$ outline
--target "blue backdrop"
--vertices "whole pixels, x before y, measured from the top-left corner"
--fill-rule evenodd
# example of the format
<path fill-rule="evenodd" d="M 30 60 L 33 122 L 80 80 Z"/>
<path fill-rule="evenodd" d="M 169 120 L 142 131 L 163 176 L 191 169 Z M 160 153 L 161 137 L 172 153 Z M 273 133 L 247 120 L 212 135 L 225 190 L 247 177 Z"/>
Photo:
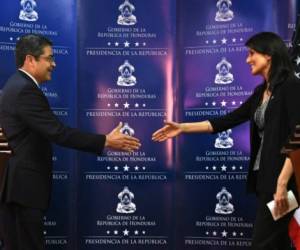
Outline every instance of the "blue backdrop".
<path fill-rule="evenodd" d="M 258 31 L 273 31 L 279 33 L 288 44 L 296 24 L 297 0 L 271 0 L 261 1 L 215 0 L 211 1 L 187 0 L 140 0 L 102 0 L 76 1 L 2 0 L 3 13 L 0 17 L 0 88 L 15 70 L 13 49 L 17 40 L 21 35 L 32 33 L 42 34 L 53 40 L 57 67 L 51 82 L 44 84 L 42 88 L 54 111 L 62 121 L 71 126 L 97 133 L 109 133 L 119 122 L 123 123 L 122 132 L 139 137 L 143 145 L 138 152 L 130 153 L 115 152 L 108 150 L 101 156 L 77 152 L 55 146 L 53 178 L 54 182 L 51 206 L 44 219 L 46 244 L 48 249 L 215 249 L 246 249 L 250 248 L 255 208 L 254 197 L 245 195 L 245 182 L 249 157 L 248 123 L 216 135 L 185 135 L 177 139 L 160 144 L 151 142 L 151 133 L 163 125 L 163 119 L 174 119 L 180 121 L 199 121 L 223 115 L 239 106 L 252 92 L 261 79 L 252 77 L 245 61 L 246 55 L 245 40 Z M 33 8 L 24 15 L 24 4 L 32 4 Z"/>

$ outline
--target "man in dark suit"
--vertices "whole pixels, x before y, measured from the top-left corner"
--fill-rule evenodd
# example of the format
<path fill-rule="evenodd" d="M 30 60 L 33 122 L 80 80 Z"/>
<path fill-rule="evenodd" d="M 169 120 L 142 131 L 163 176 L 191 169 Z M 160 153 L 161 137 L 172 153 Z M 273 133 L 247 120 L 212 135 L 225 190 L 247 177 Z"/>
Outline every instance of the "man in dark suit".
<path fill-rule="evenodd" d="M 5 135 L 1 126 L 1 120 L 0 122 L 0 191 L 3 184 L 3 177 L 5 170 L 6 172 L 7 161 L 12 152 L 10 148 L 9 147 L 7 139 Z M 2 90 L 0 90 L 0 104 L 1 102 Z M 1 245 L 2 243 L 0 241 L 0 248 L 1 250 Z M 1 232 L 0 230 L 0 234 L 1 236 Z M 0 229 L 1 231 L 1 226 Z"/>
<path fill-rule="evenodd" d="M 7 139 L 4 134 L 1 127 L 0 126 L 0 189 L 3 184 L 2 179 L 3 181 L 3 176 L 6 168 L 7 162 L 8 159 L 11 154 L 12 153 L 10 148 L 9 148 Z M 1 126 L 1 123 L 0 125 Z"/>
<path fill-rule="evenodd" d="M 117 150 L 131 151 L 136 150 L 140 147 L 139 139 L 120 133 L 121 123 L 107 135 L 100 135 L 82 132 L 77 129 L 67 127 L 60 122 L 52 112 L 45 96 L 39 88 L 40 84 L 51 79 L 51 74 L 56 65 L 54 61 L 51 41 L 44 37 L 36 35 L 28 35 L 21 38 L 16 45 L 16 56 L 17 72 L 9 78 L 3 89 L 2 98 L 0 105 L 0 116 L 1 124 L 13 153 L 9 160 L 7 170 L 4 177 L 4 185 L 0 192 L 0 200 L 2 204 L 0 214 L 0 223 L 3 227 L 4 250 L 44 250 L 42 220 L 44 211 L 48 208 L 51 190 L 52 174 L 52 151 L 51 142 L 67 147 L 100 154 L 105 146 Z"/>
<path fill-rule="evenodd" d="M 11 151 L 8 145 L 7 139 L 4 134 L 1 127 L 0 126 L 0 190 L 3 183 L 3 176 L 6 170 L 7 163 L 8 159 L 12 152 Z M 1 240 L 1 235 L 3 235 L 3 233 L 1 230 L 4 229 L 0 226 L 0 245 L 0 249 L 3 249 L 3 243 Z M 0 92 L 0 98 L 1 96 L 1 90 Z M 0 224 L 1 226 L 1 221 L 0 219 Z M 1 123 L 0 125 L 1 126 Z"/>

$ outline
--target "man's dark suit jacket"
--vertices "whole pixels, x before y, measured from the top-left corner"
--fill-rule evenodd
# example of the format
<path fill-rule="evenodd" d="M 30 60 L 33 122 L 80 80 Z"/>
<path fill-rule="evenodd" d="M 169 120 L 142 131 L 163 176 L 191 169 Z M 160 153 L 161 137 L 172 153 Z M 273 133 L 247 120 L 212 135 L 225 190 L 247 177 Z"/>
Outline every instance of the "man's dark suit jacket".
<path fill-rule="evenodd" d="M 21 71 L 17 71 L 14 75 L 12 75 L 3 88 L 2 99 L 0 105 L 0 120 L 14 154 L 9 160 L 4 186 L 0 191 L 0 200 L 7 203 L 12 202 L 25 206 L 44 210 L 48 208 L 50 198 L 52 178 L 52 149 L 51 142 L 55 143 L 59 145 L 76 149 L 100 154 L 104 148 L 105 140 L 105 135 L 99 135 L 88 133 L 84 133 L 76 129 L 67 127 L 60 122 L 51 110 L 48 101 L 43 93 L 30 77 Z"/>
<path fill-rule="evenodd" d="M 7 146 L 8 147 L 4 147 L 2 146 L 0 150 L 0 191 L 3 184 L 3 180 L 4 172 L 6 171 L 7 161 L 10 155 L 2 151 L 7 151 L 11 149 Z M 0 136 L 0 143 L 7 143 L 7 140 L 4 134 L 4 131 L 2 130 L 2 134 Z M 0 90 L 0 104 L 1 102 L 2 90 Z M 2 129 L 1 124 L 1 119 L 0 122 L 0 128 Z"/>

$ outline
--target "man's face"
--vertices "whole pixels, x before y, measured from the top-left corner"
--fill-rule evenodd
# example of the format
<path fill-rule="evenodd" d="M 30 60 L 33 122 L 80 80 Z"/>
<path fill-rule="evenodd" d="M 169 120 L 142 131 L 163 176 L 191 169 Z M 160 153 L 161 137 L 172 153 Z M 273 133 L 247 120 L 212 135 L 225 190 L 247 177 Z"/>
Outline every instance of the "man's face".
<path fill-rule="evenodd" d="M 52 72 L 56 65 L 54 61 L 53 52 L 51 47 L 50 46 L 46 46 L 43 50 L 44 52 L 43 54 L 39 56 L 39 58 L 35 60 L 35 72 L 34 76 L 39 83 L 40 83 L 51 80 L 51 76 Z"/>

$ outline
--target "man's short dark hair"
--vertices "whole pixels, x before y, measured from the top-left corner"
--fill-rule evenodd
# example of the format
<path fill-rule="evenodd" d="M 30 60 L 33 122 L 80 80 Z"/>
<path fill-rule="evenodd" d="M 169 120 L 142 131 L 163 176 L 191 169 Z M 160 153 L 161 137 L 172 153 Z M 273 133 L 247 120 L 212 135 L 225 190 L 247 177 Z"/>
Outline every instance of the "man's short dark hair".
<path fill-rule="evenodd" d="M 38 57 L 43 54 L 43 49 L 47 46 L 52 46 L 52 42 L 47 38 L 39 35 L 29 34 L 31 35 L 26 35 L 21 37 L 17 43 L 16 46 L 15 56 L 17 69 L 23 66 L 26 56 L 27 55 L 31 55 L 35 57 L 36 59 L 40 58 Z"/>

